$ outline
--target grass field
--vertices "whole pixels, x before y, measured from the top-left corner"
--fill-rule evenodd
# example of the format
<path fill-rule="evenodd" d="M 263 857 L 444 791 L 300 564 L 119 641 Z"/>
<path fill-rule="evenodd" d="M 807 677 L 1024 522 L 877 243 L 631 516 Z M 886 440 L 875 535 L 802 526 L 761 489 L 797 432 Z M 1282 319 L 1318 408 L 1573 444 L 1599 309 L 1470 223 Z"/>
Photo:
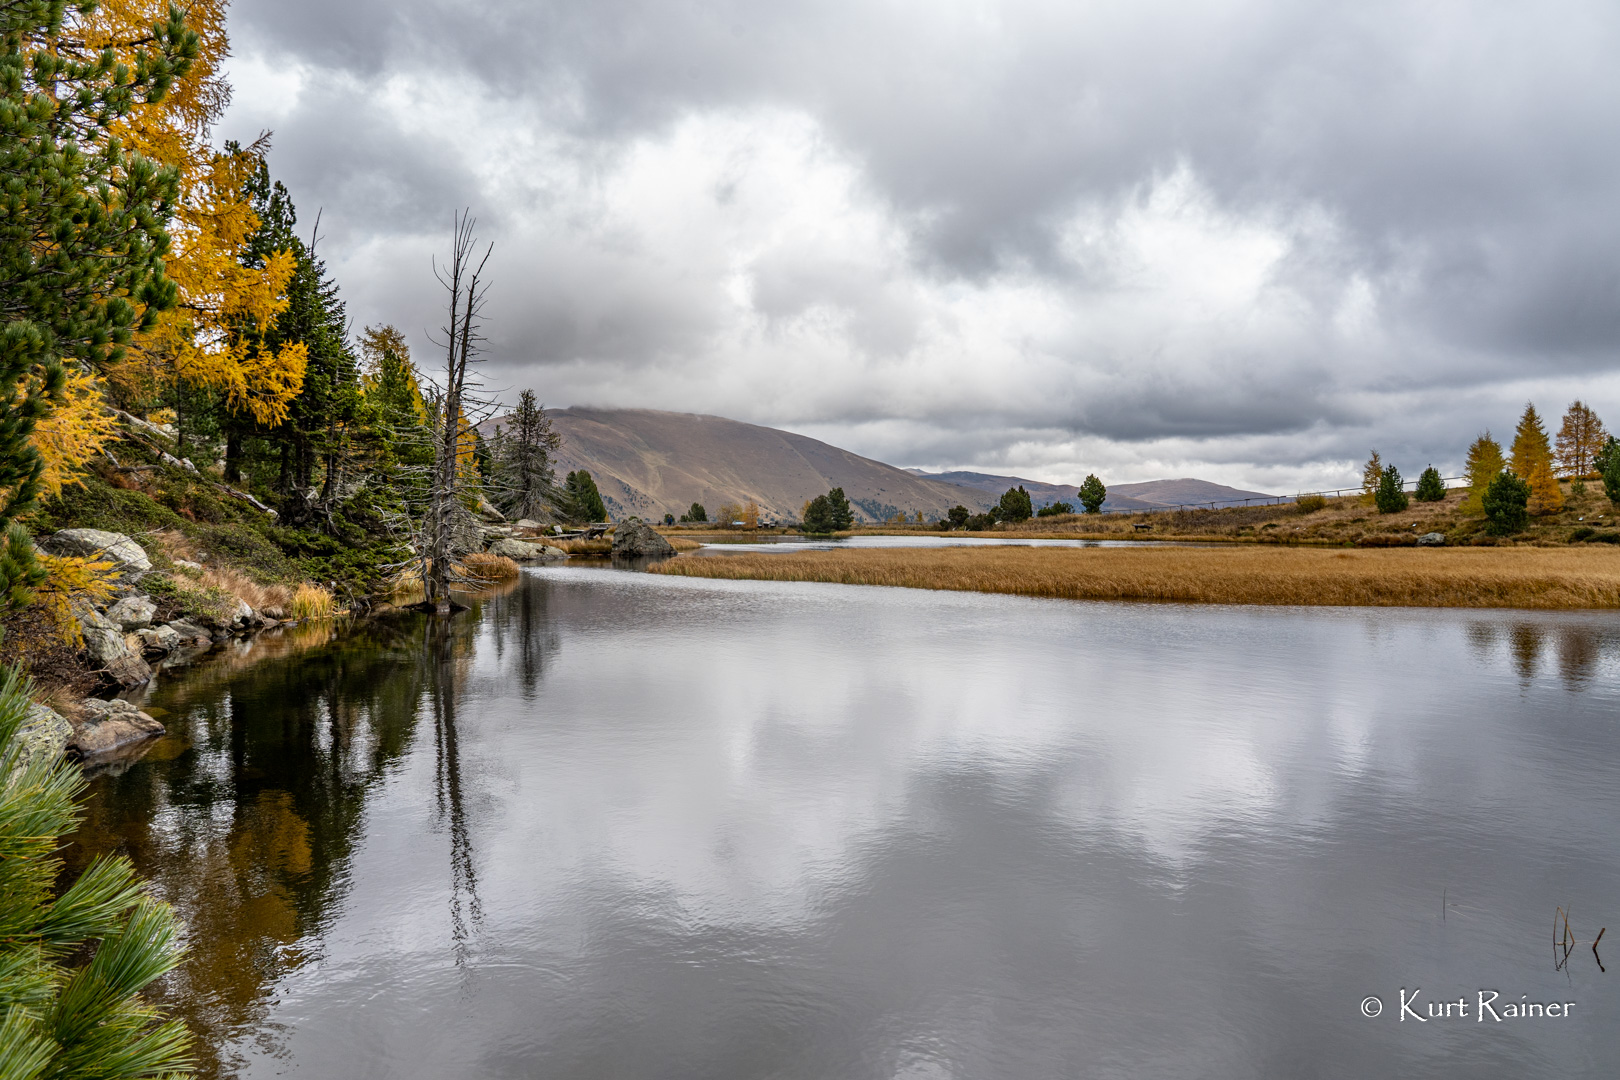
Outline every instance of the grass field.
<path fill-rule="evenodd" d="M 1013 547 L 864 549 L 676 558 L 652 568 L 655 573 L 694 577 L 818 582 L 988 592 L 1051 598 L 1274 605 L 1511 608 L 1563 610 L 1620 608 L 1620 552 L 1612 547 L 1551 548 L 1547 547 L 1336 550 L 1326 548 L 1235 545 L 1213 549 L 1174 547 L 1066 549 Z"/>

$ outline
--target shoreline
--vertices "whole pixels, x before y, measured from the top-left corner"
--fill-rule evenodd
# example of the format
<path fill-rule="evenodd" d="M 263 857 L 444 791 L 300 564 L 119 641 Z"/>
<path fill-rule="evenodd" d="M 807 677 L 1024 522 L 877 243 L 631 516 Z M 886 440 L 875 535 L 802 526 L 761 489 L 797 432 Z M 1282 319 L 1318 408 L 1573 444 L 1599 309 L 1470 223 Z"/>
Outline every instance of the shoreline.
<path fill-rule="evenodd" d="M 1408 548 L 1348 549 L 1298 545 L 1232 544 L 1217 548 L 1168 547 L 1096 548 L 993 547 L 853 549 L 769 554 L 740 553 L 719 559 L 677 557 L 649 569 L 653 573 L 697 578 L 810 582 L 994 593 L 1058 599 L 1290 606 L 1490 608 L 1537 610 L 1620 610 L 1620 551 L 1570 548 Z"/>

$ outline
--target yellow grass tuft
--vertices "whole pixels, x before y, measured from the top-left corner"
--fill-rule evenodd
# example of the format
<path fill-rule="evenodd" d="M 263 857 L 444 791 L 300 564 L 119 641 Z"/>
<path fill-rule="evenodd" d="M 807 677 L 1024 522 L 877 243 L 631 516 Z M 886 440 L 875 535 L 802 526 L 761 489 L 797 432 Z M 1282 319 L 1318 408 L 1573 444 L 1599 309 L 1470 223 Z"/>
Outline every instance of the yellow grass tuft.
<path fill-rule="evenodd" d="M 857 549 L 781 554 L 752 553 L 703 558 L 681 557 L 651 568 L 650 572 L 691 577 L 819 582 L 987 592 L 1052 598 L 1272 605 L 1579 609 L 1620 607 L 1620 552 L 1587 548 L 1469 548 L 1356 550 L 1242 545 L 1216 548 L 1160 547 L 1122 548 L 964 548 Z"/>
<path fill-rule="evenodd" d="M 326 588 L 308 583 L 302 583 L 294 590 L 287 606 L 290 617 L 298 620 L 331 618 L 337 614 L 337 606 L 333 594 Z"/>
<path fill-rule="evenodd" d="M 464 574 L 470 585 L 489 584 L 516 579 L 521 575 L 521 569 L 515 561 L 509 558 L 488 553 L 470 553 L 460 561 Z"/>

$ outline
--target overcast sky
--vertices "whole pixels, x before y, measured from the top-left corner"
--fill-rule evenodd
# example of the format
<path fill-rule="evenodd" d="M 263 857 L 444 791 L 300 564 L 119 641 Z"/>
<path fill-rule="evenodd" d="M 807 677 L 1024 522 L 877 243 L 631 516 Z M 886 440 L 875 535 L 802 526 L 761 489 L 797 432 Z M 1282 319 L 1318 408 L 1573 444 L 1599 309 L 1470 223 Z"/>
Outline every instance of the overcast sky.
<path fill-rule="evenodd" d="M 1188 474 L 1278 492 L 1355 482 L 1371 446 L 1412 476 L 1432 461 L 1451 475 L 1481 428 L 1507 434 L 1528 398 L 1555 422 L 1575 396 L 1620 429 L 1620 10 L 1613 0 L 1540 0 L 1536 4 L 1425 2 L 802 0 L 236 0 L 232 10 L 234 104 L 216 135 L 243 139 L 273 129 L 272 171 L 290 185 L 305 228 L 322 209 L 322 247 L 357 323 L 395 322 L 430 363 L 426 333 L 442 321 L 428 258 L 446 248 L 453 210 L 469 205 L 494 248 L 488 380 L 497 389 L 533 388 L 544 402 L 704 411 L 802 432 L 901 466 L 978 468 L 1070 482 L 1093 470 L 1112 483 Z"/>

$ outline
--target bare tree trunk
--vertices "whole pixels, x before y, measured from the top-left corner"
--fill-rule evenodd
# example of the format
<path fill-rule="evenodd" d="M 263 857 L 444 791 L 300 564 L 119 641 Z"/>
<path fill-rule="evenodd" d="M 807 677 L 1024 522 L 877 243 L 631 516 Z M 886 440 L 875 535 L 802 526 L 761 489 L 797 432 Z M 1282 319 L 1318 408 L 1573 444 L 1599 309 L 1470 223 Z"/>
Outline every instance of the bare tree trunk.
<path fill-rule="evenodd" d="M 487 286 L 481 276 L 493 245 L 488 246 L 474 266 L 476 244 L 471 216 L 463 212 L 456 218 L 450 264 L 438 277 L 448 293 L 448 323 L 444 329 L 446 356 L 444 382 L 440 395 L 435 457 L 418 553 L 426 603 L 439 610 L 447 609 L 457 548 L 458 520 L 463 512 L 458 457 L 468 366 L 474 355 L 474 343 L 479 339 L 477 319 Z"/>

